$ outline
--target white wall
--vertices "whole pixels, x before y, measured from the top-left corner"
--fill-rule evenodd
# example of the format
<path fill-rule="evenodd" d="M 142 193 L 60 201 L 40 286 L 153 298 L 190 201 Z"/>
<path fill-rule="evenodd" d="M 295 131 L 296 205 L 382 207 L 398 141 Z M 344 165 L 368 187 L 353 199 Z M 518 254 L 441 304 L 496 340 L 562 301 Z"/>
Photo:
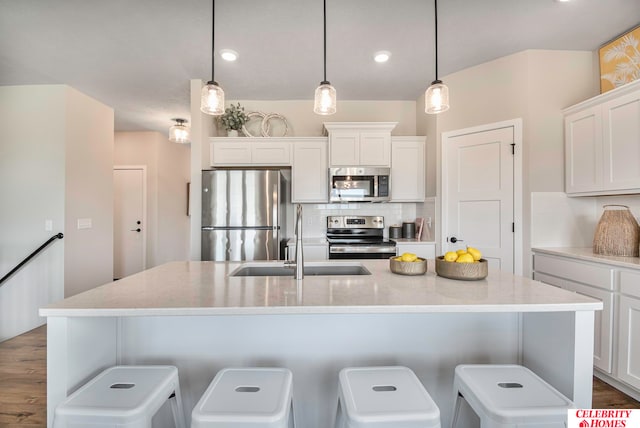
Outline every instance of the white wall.
<path fill-rule="evenodd" d="M 45 322 L 38 315 L 38 308 L 76 292 L 81 288 L 91 288 L 107 281 L 111 275 L 103 277 L 104 267 L 111 264 L 111 243 L 112 227 L 109 210 L 104 214 L 102 202 L 95 199 L 96 195 L 109 200 L 111 177 L 98 177 L 93 173 L 103 169 L 105 163 L 110 163 L 113 131 L 113 114 L 112 110 L 64 85 L 41 85 L 0 87 L 0 125 L 3 131 L 0 143 L 0 272 L 2 276 L 55 233 L 62 232 L 66 238 L 54 242 L 0 287 L 0 341 L 29 330 Z M 69 227 L 71 221 L 78 216 L 95 218 L 94 228 L 81 236 Z M 51 220 L 53 230 L 45 231 L 45 220 Z M 87 193 L 91 196 L 84 202 Z"/>
<path fill-rule="evenodd" d="M 65 172 L 66 176 L 65 215 L 65 297 L 74 295 L 111 281 L 113 277 L 113 180 L 112 176 L 114 129 L 114 115 L 112 109 L 94 100 L 72 88 L 66 87 L 66 123 Z M 77 219 L 91 219 L 92 225 L 90 229 L 77 229 Z"/>
<path fill-rule="evenodd" d="M 168 142 L 168 137 L 156 132 L 116 132 L 115 136 L 114 155 L 114 165 L 147 165 L 147 217 L 146 221 L 147 241 L 147 269 L 172 260 L 188 260 L 189 234 L 189 218 L 186 214 L 187 195 L 186 186 L 189 181 L 190 146 Z"/>
<path fill-rule="evenodd" d="M 451 109 L 437 116 L 435 134 L 430 118 L 418 116 L 417 129 L 428 129 L 428 145 L 436 144 L 437 160 L 429 160 L 430 171 L 437 162 L 438 170 L 436 178 L 439 178 L 440 137 L 442 132 L 517 118 L 523 118 L 523 230 L 524 274 L 530 273 L 531 191 L 564 191 L 563 170 L 563 124 L 561 110 L 597 93 L 598 83 L 594 69 L 597 65 L 593 52 L 529 50 L 517 53 L 446 76 L 442 80 L 449 86 Z M 417 104 L 425 102 L 422 97 Z M 436 190 L 440 192 L 439 182 Z M 439 227 L 437 233 L 439 240 Z"/>
<path fill-rule="evenodd" d="M 227 100 L 227 104 L 234 104 L 239 103 L 245 108 L 245 112 L 259 111 L 265 113 L 278 113 L 286 118 L 288 126 L 288 136 L 302 136 L 307 137 L 323 135 L 323 122 L 398 122 L 396 128 L 392 131 L 392 135 L 405 136 L 411 136 L 416 135 L 415 101 L 367 101 L 339 100 L 337 106 L 337 113 L 330 116 L 323 116 L 313 113 L 313 100 L 281 100 L 267 101 L 245 100 Z M 278 127 L 278 123 L 274 119 L 273 136 L 281 136 L 284 128 Z M 216 136 L 226 136 L 226 132 L 222 127 Z"/>

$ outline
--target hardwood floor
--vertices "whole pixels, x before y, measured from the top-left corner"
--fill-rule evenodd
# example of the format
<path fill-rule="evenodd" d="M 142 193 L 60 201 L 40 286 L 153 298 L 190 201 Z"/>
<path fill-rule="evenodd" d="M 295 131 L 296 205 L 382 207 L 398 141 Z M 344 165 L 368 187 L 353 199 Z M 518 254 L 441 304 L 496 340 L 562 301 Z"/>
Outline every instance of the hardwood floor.
<path fill-rule="evenodd" d="M 46 427 L 46 325 L 11 339 L 0 343 L 0 427 L 22 427 L 29 426 Z"/>
<path fill-rule="evenodd" d="M 6 428 L 35 426 L 42 427 L 46 426 L 46 325 L 9 340 L 0 344 L 0 427 Z M 613 408 L 640 409 L 640 403 L 594 377 L 593 402 L 593 408 Z"/>

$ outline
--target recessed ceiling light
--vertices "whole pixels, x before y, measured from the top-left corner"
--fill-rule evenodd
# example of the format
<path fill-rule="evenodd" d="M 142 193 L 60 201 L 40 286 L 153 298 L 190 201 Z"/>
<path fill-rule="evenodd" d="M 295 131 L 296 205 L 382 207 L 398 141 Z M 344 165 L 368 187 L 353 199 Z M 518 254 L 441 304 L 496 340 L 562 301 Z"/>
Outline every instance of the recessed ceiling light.
<path fill-rule="evenodd" d="M 555 0 L 558 2 L 568 2 L 571 0 Z"/>
<path fill-rule="evenodd" d="M 379 51 L 374 54 L 374 60 L 379 63 L 383 63 L 388 61 L 391 55 L 391 53 L 387 51 Z"/>
<path fill-rule="evenodd" d="M 235 61 L 236 61 L 239 55 L 238 53 L 230 49 L 223 49 L 219 51 L 222 59 L 230 62 Z"/>

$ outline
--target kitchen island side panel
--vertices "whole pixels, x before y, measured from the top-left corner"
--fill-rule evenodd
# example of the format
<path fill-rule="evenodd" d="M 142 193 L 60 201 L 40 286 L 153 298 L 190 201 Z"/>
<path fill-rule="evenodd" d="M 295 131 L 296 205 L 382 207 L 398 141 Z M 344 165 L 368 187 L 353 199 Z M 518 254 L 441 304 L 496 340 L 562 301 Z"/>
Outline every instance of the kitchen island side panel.
<path fill-rule="evenodd" d="M 187 419 L 191 417 L 190 412 L 216 373 L 224 367 L 274 366 L 290 368 L 293 373 L 294 408 L 297 425 L 311 428 L 333 426 L 337 401 L 338 373 L 343 367 L 364 366 L 404 365 L 414 370 L 440 408 L 443 426 L 448 426 L 453 405 L 452 383 L 455 365 L 463 363 L 518 363 L 520 358 L 519 314 L 514 313 L 448 314 L 419 314 L 245 315 L 178 317 L 124 317 L 121 322 L 121 364 L 173 364 L 178 367 Z"/>

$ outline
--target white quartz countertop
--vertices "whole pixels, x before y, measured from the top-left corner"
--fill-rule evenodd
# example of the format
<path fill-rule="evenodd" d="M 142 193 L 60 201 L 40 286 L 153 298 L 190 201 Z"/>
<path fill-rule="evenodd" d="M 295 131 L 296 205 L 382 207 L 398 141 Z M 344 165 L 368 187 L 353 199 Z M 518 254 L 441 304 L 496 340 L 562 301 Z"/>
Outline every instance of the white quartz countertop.
<path fill-rule="evenodd" d="M 636 269 L 640 269 L 640 257 L 605 256 L 605 255 L 594 254 L 592 247 L 544 247 L 542 248 L 532 248 L 532 252 L 542 253 L 573 258 L 575 259 L 593 262 L 605 263 L 611 265 L 627 268 Z"/>
<path fill-rule="evenodd" d="M 486 279 L 477 281 L 457 281 L 439 277 L 433 272 L 435 261 L 431 259 L 427 274 L 420 276 L 405 276 L 393 274 L 389 269 L 387 260 L 362 260 L 362 264 L 370 271 L 372 275 L 354 276 L 307 276 L 299 282 L 292 277 L 228 277 L 229 273 L 242 264 L 238 262 L 171 262 L 96 288 L 49 305 L 40 309 L 40 316 L 76 316 L 89 317 L 112 316 L 160 316 L 292 314 L 408 313 L 453 312 L 532 312 L 598 310 L 603 307 L 600 301 L 522 277 L 493 270 Z"/>

